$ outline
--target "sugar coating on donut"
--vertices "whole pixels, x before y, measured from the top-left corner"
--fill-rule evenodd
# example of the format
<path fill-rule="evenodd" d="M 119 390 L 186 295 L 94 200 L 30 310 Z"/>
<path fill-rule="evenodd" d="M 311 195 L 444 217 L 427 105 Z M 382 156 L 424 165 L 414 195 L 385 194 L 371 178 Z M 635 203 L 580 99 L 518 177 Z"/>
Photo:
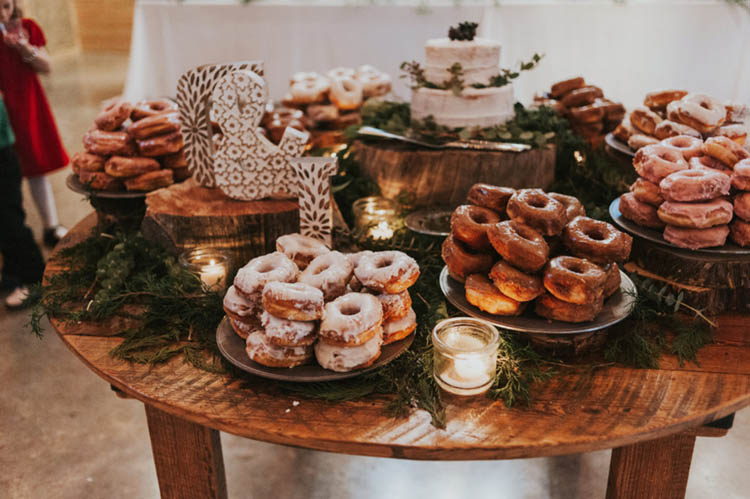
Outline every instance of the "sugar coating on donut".
<path fill-rule="evenodd" d="M 268 301 L 281 304 L 284 306 L 291 307 L 298 311 L 308 313 L 318 313 L 322 310 L 324 302 L 323 292 L 319 289 L 310 285 L 300 282 L 295 283 L 283 282 L 270 282 L 263 287 L 262 295 L 264 303 Z"/>
<path fill-rule="evenodd" d="M 248 336 L 250 334 L 261 329 L 262 327 L 257 319 L 253 318 L 248 318 L 241 320 L 233 318 L 230 318 L 231 325 L 233 329 L 241 338 L 246 339 Z"/>
<path fill-rule="evenodd" d="M 380 302 L 383 309 L 383 319 L 387 321 L 396 318 L 401 318 L 408 310 L 411 307 L 412 299 L 407 289 L 402 292 L 393 294 L 383 293 L 377 294 L 376 297 Z"/>
<path fill-rule="evenodd" d="M 639 149 L 633 160 L 633 165 L 639 175 L 650 181 L 658 184 L 662 179 L 668 175 L 677 171 L 688 169 L 688 164 L 680 151 L 673 147 L 662 144 L 654 144 Z"/>
<path fill-rule="evenodd" d="M 725 164 L 710 156 L 700 156 L 691 158 L 689 162 L 690 169 L 710 169 L 724 174 L 730 176 L 732 175 L 733 170 Z"/>
<path fill-rule="evenodd" d="M 718 127 L 725 121 L 726 115 L 726 110 L 723 104 L 716 100 L 706 95 L 698 94 L 688 94 L 680 100 L 674 108 L 680 120 L 702 132 L 706 132 Z"/>
<path fill-rule="evenodd" d="M 728 225 L 724 224 L 708 228 L 686 228 L 667 225 L 664 231 L 663 236 L 665 240 L 677 246 L 694 250 L 702 248 L 723 246 L 730 231 Z"/>
<path fill-rule="evenodd" d="M 633 193 L 626 193 L 620 196 L 620 203 L 619 208 L 623 217 L 641 226 L 659 229 L 664 227 L 665 223 L 657 216 L 657 206 L 640 201 Z"/>
<path fill-rule="evenodd" d="M 261 315 L 261 323 L 265 329 L 265 333 L 272 342 L 286 346 L 297 346 L 310 345 L 314 342 L 317 326 L 317 321 L 296 321 L 279 318 L 274 316 L 265 311 Z M 274 342 L 273 339 L 279 340 L 279 342 Z"/>
<path fill-rule="evenodd" d="M 352 274 L 353 269 L 351 264 L 345 255 L 337 251 L 331 251 L 315 258 L 299 276 L 299 282 L 304 283 L 319 289 L 323 292 L 324 298 L 327 302 L 339 296 L 346 292 L 346 287 Z"/>
<path fill-rule="evenodd" d="M 696 228 L 707 228 L 716 225 L 726 224 L 731 220 L 733 212 L 733 207 L 731 203 L 723 199 L 715 199 L 707 202 L 694 202 L 690 203 L 665 201 L 659 208 L 657 213 L 662 220 L 669 225 L 678 225 L 683 227 Z"/>
<path fill-rule="evenodd" d="M 662 144 L 678 149 L 682 153 L 684 160 L 689 161 L 692 157 L 701 156 L 702 154 L 702 148 L 703 142 L 701 139 L 687 135 L 680 135 L 668 138 L 661 141 Z"/>
<path fill-rule="evenodd" d="M 730 225 L 730 237 L 735 243 L 743 247 L 750 246 L 750 223 L 738 218 L 735 218 Z"/>
<path fill-rule="evenodd" d="M 401 251 L 383 251 L 362 257 L 355 271 L 355 275 L 362 284 L 369 288 L 379 291 L 384 291 L 388 293 L 398 293 L 410 287 L 418 278 L 420 271 L 416 261 Z"/>
<path fill-rule="evenodd" d="M 384 343 L 389 344 L 393 338 L 398 337 L 399 340 L 412 332 L 416 329 L 416 314 L 412 308 L 409 308 L 404 316 L 400 318 L 388 321 L 383 324 L 383 329 Z"/>
<path fill-rule="evenodd" d="M 242 296 L 237 292 L 236 287 L 233 285 L 229 287 L 223 299 L 223 306 L 225 310 L 239 317 L 246 317 L 255 315 L 255 314 L 258 309 L 258 303 L 250 300 Z"/>
<path fill-rule="evenodd" d="M 733 203 L 734 212 L 736 216 L 746 221 L 750 221 L 750 192 L 739 192 L 735 197 Z"/>
<path fill-rule="evenodd" d="M 352 343 L 358 343 L 362 335 L 381 325 L 383 316 L 382 307 L 378 299 L 370 294 L 362 293 L 349 293 L 334 300 L 325 305 L 323 316 L 320 327 L 320 336 L 337 342 Z"/>
<path fill-rule="evenodd" d="M 298 268 L 294 262 L 281 252 L 275 252 L 269 254 L 254 258 L 239 270 L 234 280 L 234 284 L 237 288 L 239 292 L 246 296 L 251 296 L 260 292 L 267 283 L 276 281 L 283 282 L 292 282 L 296 280 L 299 273 Z"/>
<path fill-rule="evenodd" d="M 276 250 L 284 254 L 296 263 L 302 271 L 316 257 L 329 252 L 330 250 L 324 243 L 314 238 L 295 233 L 281 236 L 276 240 Z"/>
<path fill-rule="evenodd" d="M 729 194 L 731 183 L 730 178 L 726 175 L 714 170 L 706 169 L 690 169 L 673 173 L 664 178 L 659 185 L 661 193 L 666 200 L 673 201 L 701 201 L 713 199 L 721 196 Z"/>
<path fill-rule="evenodd" d="M 262 364 L 264 363 L 263 357 L 269 357 L 272 359 L 288 365 L 290 367 L 304 363 L 307 359 L 312 357 L 312 346 L 286 347 L 277 346 L 270 342 L 264 332 L 260 330 L 256 330 L 249 334 L 246 340 L 246 351 L 251 359 Z"/>
<path fill-rule="evenodd" d="M 346 347 L 327 343 L 323 341 L 318 341 L 314 347 L 315 356 L 318 362 L 323 368 L 339 372 L 346 372 L 373 362 L 380 354 L 380 350 L 383 340 L 382 327 L 371 339 L 360 345 Z"/>

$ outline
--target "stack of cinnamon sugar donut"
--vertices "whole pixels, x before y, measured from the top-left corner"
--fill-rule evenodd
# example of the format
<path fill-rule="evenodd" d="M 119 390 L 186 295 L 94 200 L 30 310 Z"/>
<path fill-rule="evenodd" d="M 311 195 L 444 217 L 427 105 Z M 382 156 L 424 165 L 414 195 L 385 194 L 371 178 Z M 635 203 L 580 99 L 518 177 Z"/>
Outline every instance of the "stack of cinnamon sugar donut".
<path fill-rule="evenodd" d="M 592 321 L 603 308 L 604 300 L 619 290 L 620 276 L 618 264 L 629 257 L 632 239 L 605 222 L 588 218 L 580 201 L 574 197 L 556 193 L 546 193 L 540 189 L 514 189 L 477 183 L 470 189 L 467 199 L 469 204 L 458 207 L 451 216 L 451 233 L 443 243 L 442 256 L 451 277 L 465 283 L 466 300 L 485 312 L 500 315 L 519 315 L 528 303 L 535 300 L 535 312 L 546 319 L 568 322 Z"/>
<path fill-rule="evenodd" d="M 725 136 L 744 146 L 747 133 L 744 123 L 750 115 L 750 107 L 741 104 L 731 103 L 723 104 L 717 100 L 706 95 L 689 93 L 684 90 L 666 90 L 648 93 L 644 100 L 644 106 L 634 109 L 626 119 L 613 131 L 613 135 L 620 141 L 628 144 L 632 149 L 637 150 L 647 145 L 656 144 L 661 140 L 682 135 L 703 139 L 712 136 Z"/>
<path fill-rule="evenodd" d="M 741 145 L 742 141 L 724 136 L 709 137 L 705 142 L 695 137 L 680 135 L 643 147 L 637 151 L 632 163 L 640 177 L 630 188 L 631 192 L 620 196 L 620 210 L 623 216 L 641 226 L 663 230 L 664 239 L 680 247 L 694 249 L 723 246 L 728 235 L 737 245 L 750 246 L 750 165 L 750 154 Z"/>
<path fill-rule="evenodd" d="M 311 362 L 314 357 L 323 368 L 343 372 L 371 366 L 380 355 L 382 346 L 405 338 L 416 329 L 416 319 L 408 289 L 419 277 L 419 266 L 410 256 L 398 251 L 371 252 L 367 251 L 346 255 L 330 249 L 318 240 L 298 234 L 289 234 L 276 239 L 276 252 L 253 259 L 240 269 L 224 298 L 224 309 L 236 333 L 246 340 L 246 352 L 252 360 L 268 367 L 293 367 Z"/>
<path fill-rule="evenodd" d="M 149 191 L 170 185 L 190 177 L 183 151 L 183 143 L 176 103 L 168 100 L 142 101 L 135 105 L 123 100 L 116 100 L 106 104 L 95 120 L 95 127 L 85 134 L 82 141 L 86 152 L 77 152 L 72 159 L 72 167 L 82 184 L 94 190 L 111 191 Z"/>

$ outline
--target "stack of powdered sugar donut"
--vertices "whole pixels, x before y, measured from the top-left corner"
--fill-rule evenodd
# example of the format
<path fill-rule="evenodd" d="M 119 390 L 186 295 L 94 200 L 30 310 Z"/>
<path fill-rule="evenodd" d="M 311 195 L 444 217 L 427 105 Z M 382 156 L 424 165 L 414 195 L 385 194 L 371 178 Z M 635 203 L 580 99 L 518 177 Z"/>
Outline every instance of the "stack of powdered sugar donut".
<path fill-rule="evenodd" d="M 679 247 L 694 249 L 723 246 L 728 236 L 740 246 L 750 246 L 750 192 L 750 154 L 740 145 L 741 141 L 722 136 L 709 137 L 705 142 L 698 138 L 687 136 L 676 136 L 639 149 L 634 158 L 633 165 L 640 177 L 630 188 L 631 192 L 620 196 L 620 210 L 623 216 L 641 226 L 663 230 L 663 239 Z"/>
<path fill-rule="evenodd" d="M 416 282 L 420 272 L 416 261 L 404 253 L 396 251 L 373 252 L 365 251 L 347 255 L 331 250 L 318 240 L 297 234 L 289 234 L 276 239 L 276 252 L 253 259 L 239 270 L 224 299 L 224 308 L 236 333 L 246 340 L 246 351 L 252 360 L 268 367 L 293 367 L 311 362 L 314 357 L 323 368 L 343 372 L 370 366 L 380 356 L 381 346 L 403 339 L 416 329 L 416 318 L 407 289 Z"/>
<path fill-rule="evenodd" d="M 713 136 L 725 136 L 744 146 L 748 131 L 745 123 L 750 115 L 750 106 L 734 103 L 723 103 L 707 95 L 690 93 L 684 90 L 665 90 L 648 93 L 644 100 L 644 107 L 635 108 L 624 121 L 613 131 L 613 135 L 619 140 L 628 144 L 632 149 L 637 150 L 645 146 L 655 144 L 667 138 L 685 135 L 701 139 Z"/>
<path fill-rule="evenodd" d="M 588 218 L 580 201 L 574 197 L 535 189 L 517 190 L 477 183 L 468 191 L 468 204 L 456 208 L 451 219 L 451 233 L 443 243 L 442 255 L 451 277 L 465 283 L 466 300 L 485 312 L 500 315 L 519 315 L 528 303 L 535 300 L 535 313 L 549 319 L 570 322 L 592 321 L 602 309 L 604 300 L 619 290 L 620 275 L 617 263 L 626 260 L 630 253 L 632 238 L 605 222 Z"/>
<path fill-rule="evenodd" d="M 122 100 L 107 102 L 95 120 L 95 128 L 86 133 L 83 140 L 85 151 L 74 154 L 71 166 L 82 184 L 94 190 L 111 191 L 149 191 L 170 185 L 190 177 L 183 151 L 183 143 L 176 103 L 166 100 L 142 101 L 134 105 Z"/>

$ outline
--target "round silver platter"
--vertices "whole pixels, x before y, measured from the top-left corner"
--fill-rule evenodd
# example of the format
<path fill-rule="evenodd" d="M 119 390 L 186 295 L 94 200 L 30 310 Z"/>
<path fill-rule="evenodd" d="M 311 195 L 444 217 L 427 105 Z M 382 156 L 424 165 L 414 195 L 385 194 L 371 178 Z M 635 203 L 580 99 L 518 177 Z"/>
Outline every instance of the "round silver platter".
<path fill-rule="evenodd" d="M 613 149 L 621 153 L 632 157 L 635 156 L 635 151 L 626 144 L 620 141 L 610 132 L 606 134 L 605 139 L 605 143 Z"/>
<path fill-rule="evenodd" d="M 450 220 L 453 210 L 449 208 L 440 207 L 442 208 L 433 208 L 416 211 L 409 214 L 405 219 L 405 225 L 411 230 L 418 233 L 435 236 L 448 236 L 450 232 Z"/>

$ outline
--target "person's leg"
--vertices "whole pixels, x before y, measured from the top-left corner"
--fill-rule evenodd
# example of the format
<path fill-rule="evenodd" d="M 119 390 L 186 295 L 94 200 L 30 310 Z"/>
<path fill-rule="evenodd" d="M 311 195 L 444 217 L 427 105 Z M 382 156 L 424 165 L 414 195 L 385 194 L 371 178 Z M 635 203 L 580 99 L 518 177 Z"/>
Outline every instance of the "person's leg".
<path fill-rule="evenodd" d="M 43 175 L 28 178 L 29 185 L 32 198 L 38 209 L 43 222 L 44 230 L 43 239 L 45 244 L 49 246 L 55 246 L 59 240 L 64 236 L 67 231 L 64 227 L 60 226 L 52 187 L 47 177 Z"/>

